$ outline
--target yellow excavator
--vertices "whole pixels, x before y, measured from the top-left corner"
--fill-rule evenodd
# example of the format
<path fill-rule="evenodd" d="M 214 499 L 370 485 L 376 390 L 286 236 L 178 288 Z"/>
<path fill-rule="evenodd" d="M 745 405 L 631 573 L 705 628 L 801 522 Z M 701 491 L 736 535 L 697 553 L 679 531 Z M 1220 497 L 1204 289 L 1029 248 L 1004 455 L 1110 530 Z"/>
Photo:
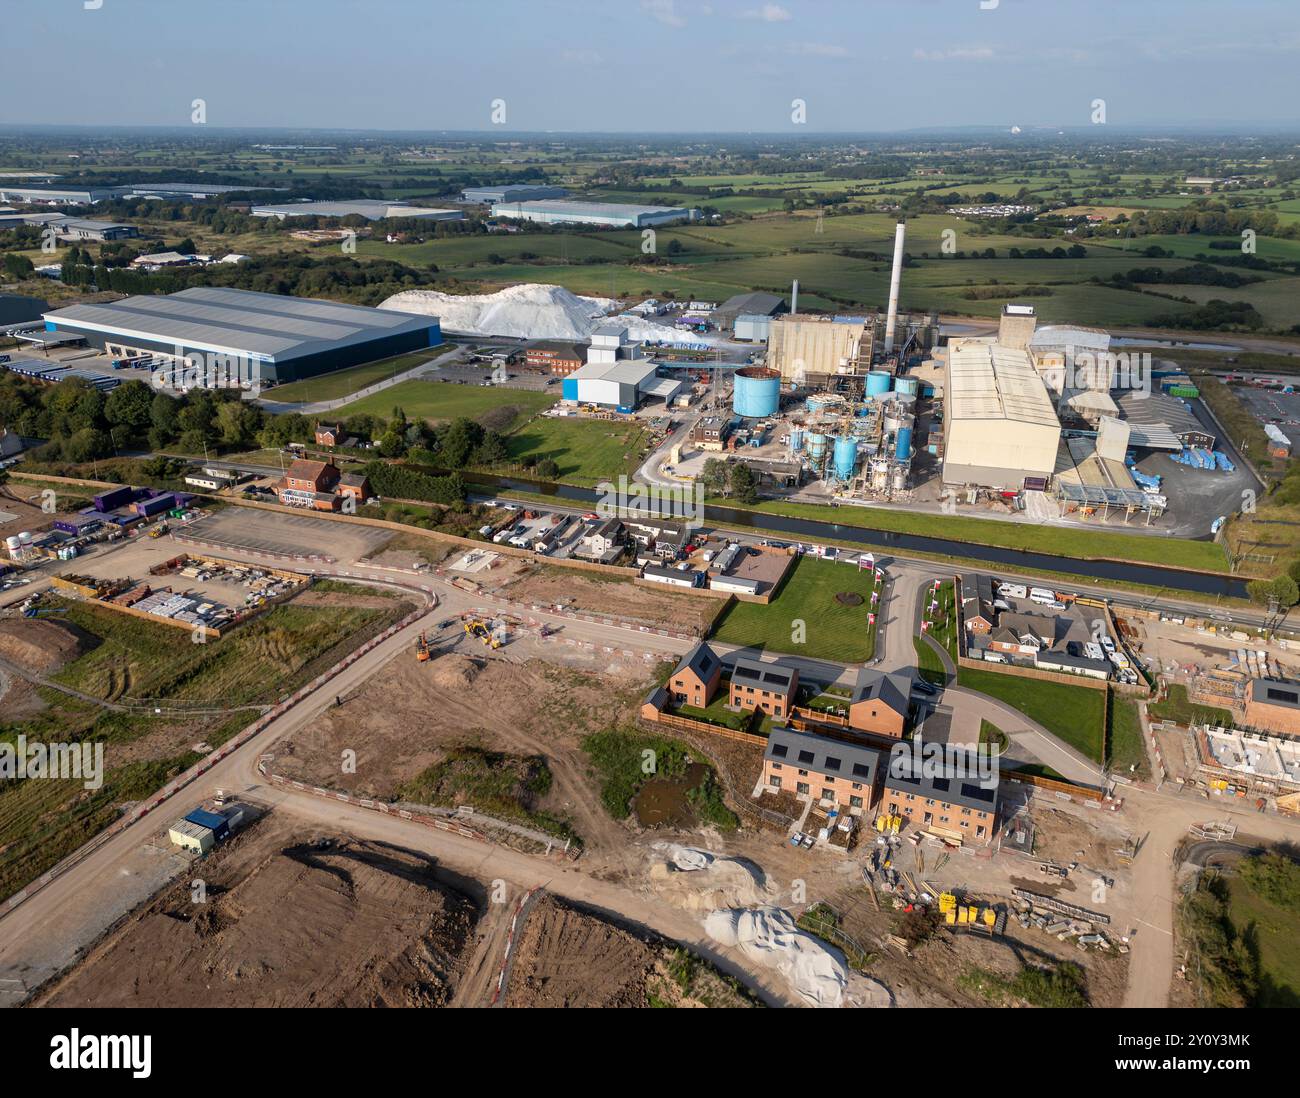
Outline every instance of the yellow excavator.
<path fill-rule="evenodd" d="M 426 634 L 423 630 L 418 637 L 416 648 L 416 654 L 418 662 L 428 662 L 431 656 L 431 653 Z"/>
<path fill-rule="evenodd" d="M 483 643 L 493 649 L 501 648 L 501 642 L 494 634 L 485 621 L 472 617 L 465 622 L 464 627 L 466 634 L 477 638 Z"/>

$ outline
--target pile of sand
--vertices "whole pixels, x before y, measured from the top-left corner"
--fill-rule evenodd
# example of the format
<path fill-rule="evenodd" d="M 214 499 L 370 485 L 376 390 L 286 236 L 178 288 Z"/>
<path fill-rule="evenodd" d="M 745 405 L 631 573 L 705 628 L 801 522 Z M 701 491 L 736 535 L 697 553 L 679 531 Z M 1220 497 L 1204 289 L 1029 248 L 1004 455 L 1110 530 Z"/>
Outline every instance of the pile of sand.
<path fill-rule="evenodd" d="M 692 912 L 710 912 L 719 909 L 769 903 L 776 893 L 759 867 L 745 860 L 716 855 L 699 849 L 668 843 L 658 843 L 651 846 L 650 885 L 660 897 L 677 906 Z"/>
<path fill-rule="evenodd" d="M 799 928 L 789 913 L 779 908 L 767 906 L 751 910 L 722 910 L 713 912 L 704 919 L 705 931 L 719 944 L 737 949 L 748 959 L 777 971 L 800 997 L 811 1006 L 838 1007 L 842 1005 L 848 981 L 849 971 L 842 955 Z"/>
<path fill-rule="evenodd" d="M 448 690 L 464 689 L 473 682 L 478 673 L 478 667 L 469 657 L 456 653 L 449 653 L 430 661 L 432 684 L 438 688 Z"/>

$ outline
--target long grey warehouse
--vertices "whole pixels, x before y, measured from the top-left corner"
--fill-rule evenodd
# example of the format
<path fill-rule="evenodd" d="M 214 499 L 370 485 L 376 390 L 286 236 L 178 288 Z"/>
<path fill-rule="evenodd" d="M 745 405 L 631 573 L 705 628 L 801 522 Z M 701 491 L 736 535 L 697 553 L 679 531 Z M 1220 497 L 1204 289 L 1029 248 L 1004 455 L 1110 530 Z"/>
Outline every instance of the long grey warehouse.
<path fill-rule="evenodd" d="M 286 382 L 442 344 L 440 322 L 435 318 L 319 300 L 219 287 L 192 287 L 166 296 L 134 296 L 105 305 L 82 304 L 44 313 L 46 330 L 83 336 L 90 345 L 122 358 L 143 354 L 177 357 L 194 354 L 236 356 L 249 360 L 253 383 Z"/>

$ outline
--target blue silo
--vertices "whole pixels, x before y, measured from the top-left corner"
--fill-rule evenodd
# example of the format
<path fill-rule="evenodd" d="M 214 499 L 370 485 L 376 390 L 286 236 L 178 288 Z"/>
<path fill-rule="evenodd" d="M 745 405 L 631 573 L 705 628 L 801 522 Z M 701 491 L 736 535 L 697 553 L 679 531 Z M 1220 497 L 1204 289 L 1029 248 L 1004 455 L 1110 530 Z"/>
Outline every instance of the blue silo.
<path fill-rule="evenodd" d="M 750 367 L 736 371 L 733 394 L 733 410 L 735 414 L 747 418 L 764 418 L 778 414 L 780 399 L 780 374 L 776 371 L 758 367 Z"/>
<path fill-rule="evenodd" d="M 827 444 L 827 436 L 822 433 L 810 433 L 806 440 L 809 457 L 815 463 L 820 462 L 825 456 Z"/>
<path fill-rule="evenodd" d="M 804 441 L 804 431 L 796 428 L 791 430 L 789 434 L 789 449 L 793 452 L 798 452 L 803 449 Z"/>
<path fill-rule="evenodd" d="M 909 460 L 911 456 L 912 440 L 912 426 L 900 426 L 897 431 L 895 442 L 895 455 L 898 460 L 903 461 Z"/>
<path fill-rule="evenodd" d="M 900 377 L 895 380 L 894 388 L 897 393 L 915 396 L 918 392 L 919 388 L 919 381 L 914 377 Z"/>
<path fill-rule="evenodd" d="M 858 450 L 858 441 L 852 437 L 837 437 L 834 444 L 833 463 L 835 476 L 842 480 L 849 480 L 852 476 L 856 466 Z"/>
<path fill-rule="evenodd" d="M 866 395 L 869 397 L 886 395 L 890 390 L 892 375 L 885 371 L 872 371 L 867 374 L 866 381 Z"/>

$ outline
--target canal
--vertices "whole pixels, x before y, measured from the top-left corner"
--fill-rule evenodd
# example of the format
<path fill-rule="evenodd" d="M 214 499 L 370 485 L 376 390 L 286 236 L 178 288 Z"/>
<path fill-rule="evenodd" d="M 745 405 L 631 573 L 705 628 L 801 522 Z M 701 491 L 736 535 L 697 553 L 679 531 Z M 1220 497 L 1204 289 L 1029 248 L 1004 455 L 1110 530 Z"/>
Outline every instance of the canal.
<path fill-rule="evenodd" d="M 898 533 L 830 522 L 756 512 L 723 506 L 705 505 L 704 520 L 714 524 L 813 542 L 828 539 L 892 551 L 902 556 L 911 553 L 949 556 L 1010 568 L 1066 573 L 1099 581 L 1135 583 L 1201 595 L 1246 598 L 1246 579 L 1124 561 L 1088 560 L 921 535 Z M 604 497 L 598 491 L 577 486 L 476 473 L 460 474 L 469 487 L 491 494 L 512 491 L 548 496 L 574 505 L 594 504 Z"/>

